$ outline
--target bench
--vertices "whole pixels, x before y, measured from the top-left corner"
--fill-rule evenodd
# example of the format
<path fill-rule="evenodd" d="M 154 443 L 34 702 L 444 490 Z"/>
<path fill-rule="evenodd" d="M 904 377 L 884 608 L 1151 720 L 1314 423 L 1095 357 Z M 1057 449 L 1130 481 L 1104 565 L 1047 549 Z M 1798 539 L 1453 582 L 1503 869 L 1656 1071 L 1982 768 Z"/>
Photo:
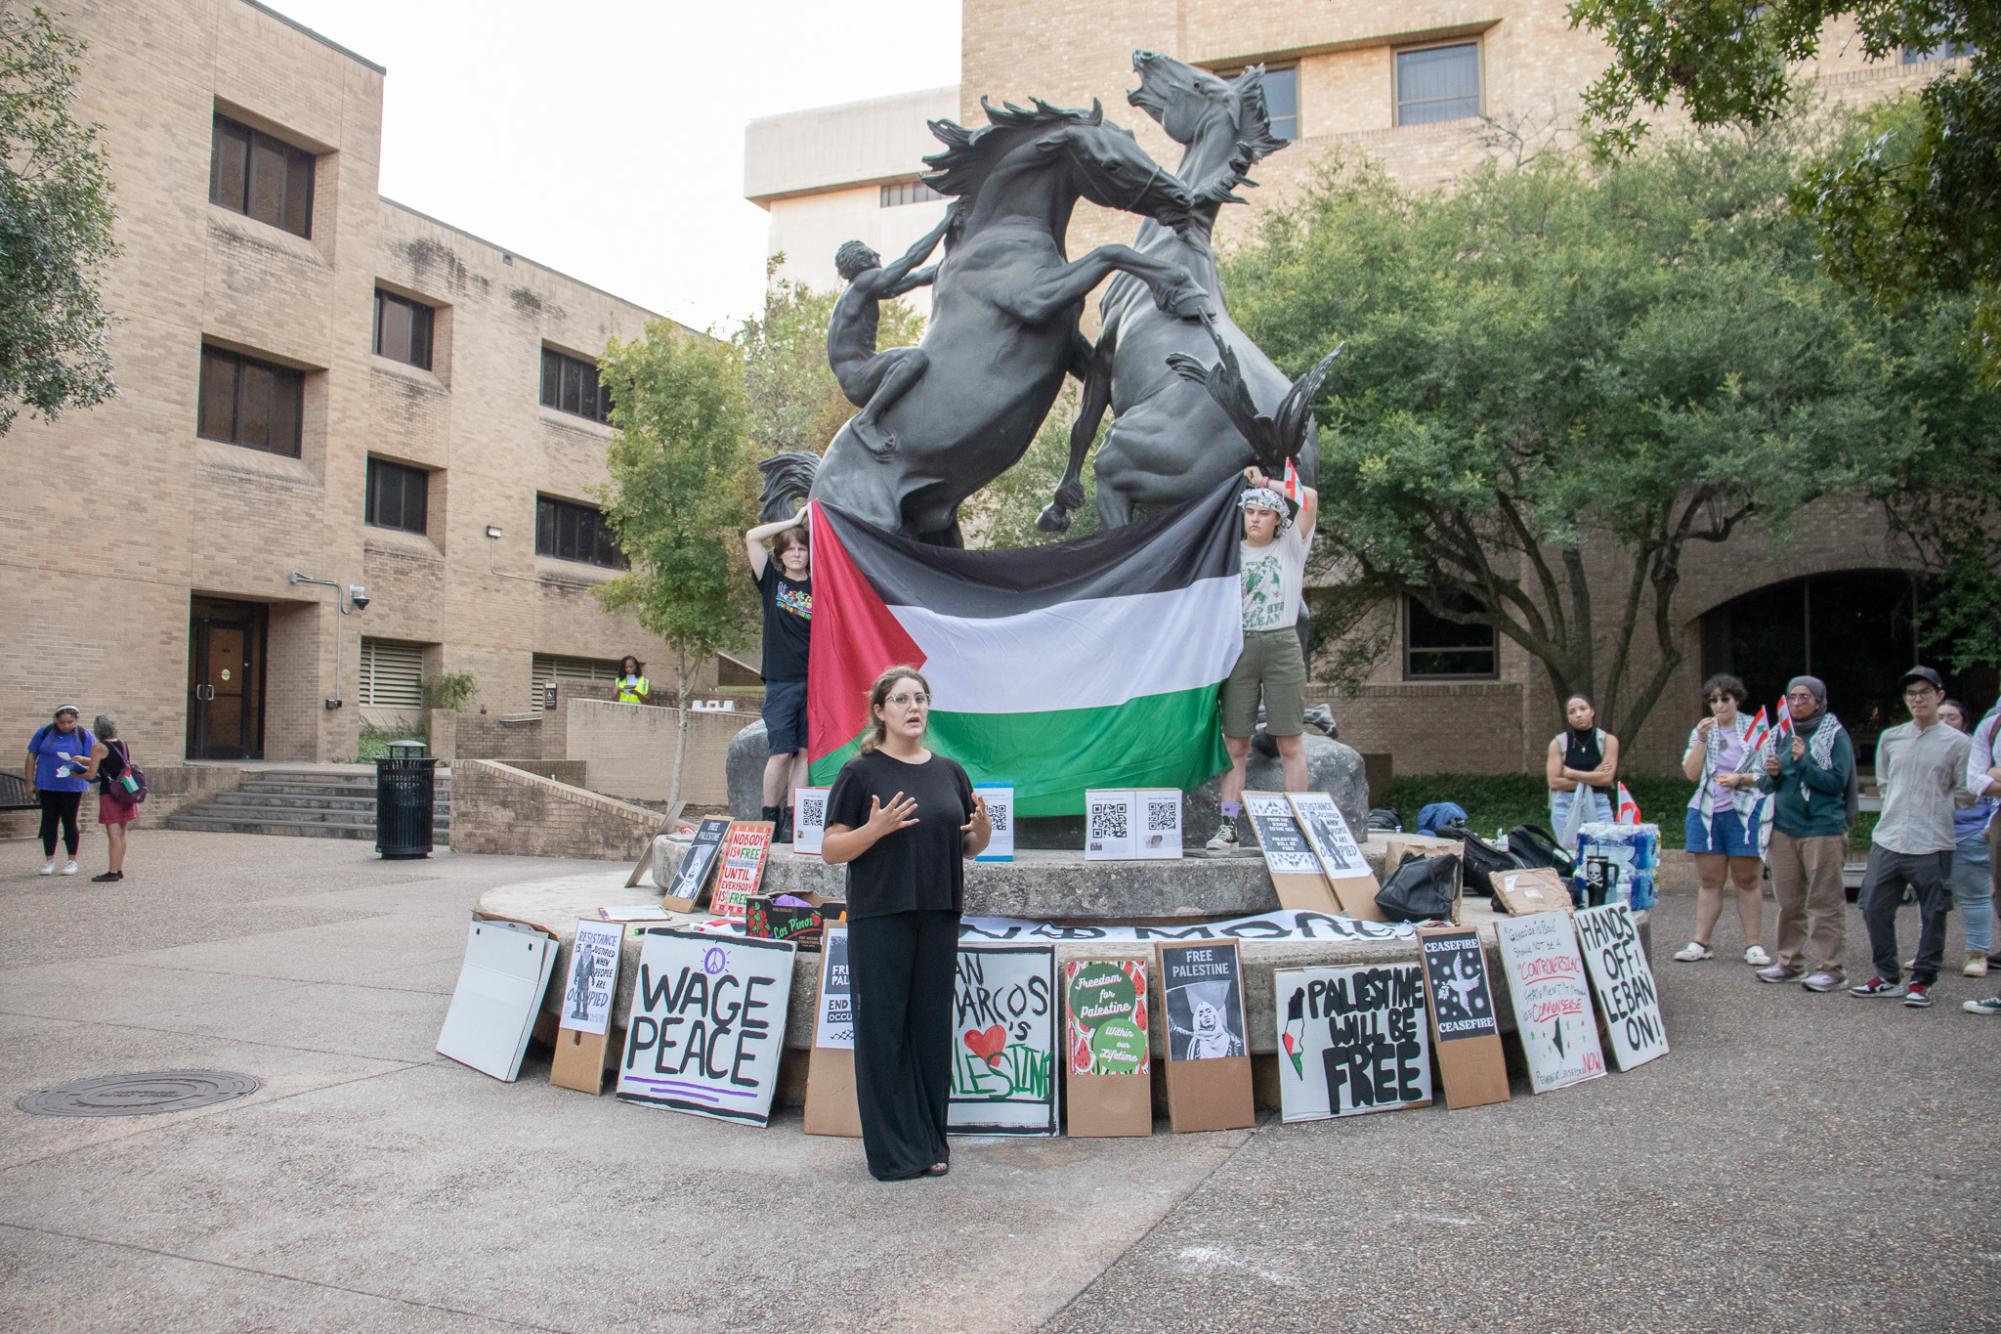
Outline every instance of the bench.
<path fill-rule="evenodd" d="M 0 812 L 38 810 L 39 805 L 25 780 L 19 775 L 0 772 Z"/>

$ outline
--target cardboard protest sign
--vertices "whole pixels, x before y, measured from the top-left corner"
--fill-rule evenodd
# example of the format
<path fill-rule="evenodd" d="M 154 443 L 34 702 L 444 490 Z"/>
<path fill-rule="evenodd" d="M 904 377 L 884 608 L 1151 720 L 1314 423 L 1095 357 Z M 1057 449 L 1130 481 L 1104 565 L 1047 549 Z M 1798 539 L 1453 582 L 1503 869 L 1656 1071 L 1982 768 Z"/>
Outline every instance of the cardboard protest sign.
<path fill-rule="evenodd" d="M 828 922 L 845 920 L 845 901 L 822 899 L 781 903 L 780 899 L 799 899 L 795 894 L 753 894 L 747 901 L 745 934 L 753 938 L 789 940 L 804 950 L 812 951 L 819 948 L 823 929 Z"/>
<path fill-rule="evenodd" d="M 1138 957 L 1094 960 L 1068 959 L 1063 964 L 1068 1132 L 1073 1137 L 1144 1136 L 1152 1132 L 1147 963 Z"/>
<path fill-rule="evenodd" d="M 1576 938 L 1569 913 L 1544 911 L 1498 921 L 1496 929 L 1519 1036 L 1535 1093 L 1547 1092 L 1605 1074 L 1605 1067 Z"/>
<path fill-rule="evenodd" d="M 1209 941 L 1196 944 L 1157 944 L 1156 967 L 1162 990 L 1162 1012 L 1167 1028 L 1165 1080 L 1171 1127 L 1177 1133 L 1251 1127 L 1255 1122 L 1240 959 L 1235 941 Z"/>
<path fill-rule="evenodd" d="M 1577 911 L 1574 920 L 1588 972 L 1611 1045 L 1614 1062 L 1620 1071 L 1628 1070 L 1668 1053 L 1657 986 L 1629 908 L 1620 903 Z"/>
<path fill-rule="evenodd" d="M 1280 1049 L 1278 1067 L 1283 1119 L 1288 1123 L 1429 1105 L 1432 1099 L 1430 1050 L 1421 964 L 1388 964 L 1341 968 L 1277 969 L 1274 973 L 1274 1003 Z"/>
<path fill-rule="evenodd" d="M 1425 976 L 1425 986 L 1437 1059 L 1447 1107 L 1454 1109 L 1507 1101 L 1510 1093 L 1494 992 L 1477 930 L 1470 927 L 1421 927 L 1417 934 Z"/>
<path fill-rule="evenodd" d="M 1297 821 L 1341 907 L 1341 912 L 1365 920 L 1386 920 L 1375 899 L 1381 887 L 1332 796 L 1326 792 L 1286 793 Z"/>
<path fill-rule="evenodd" d="M 1112 791 L 1090 790 L 1085 795 L 1085 860 L 1126 860 L 1135 858 L 1137 846 L 1134 830 L 1137 819 L 1136 794 L 1130 790 Z"/>
<path fill-rule="evenodd" d="M 1344 911 L 1323 874 L 1320 859 L 1308 842 L 1284 793 L 1246 791 L 1243 795 L 1245 809 L 1272 878 L 1279 903 L 1283 908 L 1336 912 Z"/>
<path fill-rule="evenodd" d="M 722 845 L 721 860 L 711 901 L 711 912 L 719 917 L 739 921 L 747 917 L 747 898 L 756 892 L 761 879 L 773 832 L 773 823 L 768 821 L 738 821 L 732 823 Z"/>
<path fill-rule="evenodd" d="M 1059 1002 L 1055 990 L 1054 948 L 1050 946 L 999 946 L 962 943 L 958 951 L 953 1058 L 948 1124 L 952 1133 L 981 1134 L 1055 1135 L 1058 1131 L 1060 1094 L 1056 1076 Z"/>
<path fill-rule="evenodd" d="M 1573 911 L 1573 901 L 1564 880 L 1553 868 L 1540 867 L 1517 871 L 1497 871 L 1492 873 L 1496 901 L 1511 915 L 1522 916 L 1540 912 L 1559 911 L 1567 913 Z"/>
<path fill-rule="evenodd" d="M 699 823 L 691 843 L 663 893 L 662 906 L 675 911 L 687 912 L 699 905 L 718 861 L 722 843 L 731 826 L 731 820 L 710 816 Z"/>
<path fill-rule="evenodd" d="M 795 855 L 820 857 L 827 817 L 827 800 L 830 789 L 825 787 L 802 787 L 793 789 L 792 796 L 793 819 L 792 832 L 792 848 Z"/>
<path fill-rule="evenodd" d="M 1012 861 L 1014 857 L 1015 846 L 1014 789 L 1010 785 L 976 784 L 975 793 L 985 801 L 992 827 L 992 836 L 987 847 L 975 860 L 986 862 Z"/>
<path fill-rule="evenodd" d="M 617 985 L 623 924 L 613 922 L 578 920 L 576 926 L 550 1077 L 551 1084 L 597 1095 L 602 1089 L 610 1012 Z"/>
<path fill-rule="evenodd" d="M 790 943 L 721 937 L 669 928 L 648 928 L 644 934 L 616 1095 L 623 1100 L 760 1126 L 767 1124 L 779 1074 L 795 951 Z"/>
<path fill-rule="evenodd" d="M 558 943 L 554 938 L 525 924 L 477 919 L 470 926 L 462 968 L 435 1048 L 440 1054 L 504 1082 L 515 1081 L 556 960 Z"/>
<path fill-rule="evenodd" d="M 855 1015 L 846 926 L 828 926 L 824 932 L 819 985 L 817 991 L 813 1047 L 810 1053 L 803 1119 L 804 1133 L 859 1138 L 860 1132 L 853 1056 Z"/>

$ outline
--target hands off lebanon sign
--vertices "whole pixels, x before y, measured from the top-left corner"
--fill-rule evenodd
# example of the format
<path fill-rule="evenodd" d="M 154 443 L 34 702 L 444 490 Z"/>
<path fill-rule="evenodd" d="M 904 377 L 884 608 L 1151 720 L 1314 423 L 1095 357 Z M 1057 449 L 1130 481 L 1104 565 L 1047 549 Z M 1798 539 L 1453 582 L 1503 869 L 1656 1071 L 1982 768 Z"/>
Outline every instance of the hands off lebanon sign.
<path fill-rule="evenodd" d="M 1618 1069 L 1626 1071 L 1669 1052 L 1660 1010 L 1658 989 L 1629 908 L 1620 904 L 1580 910 L 1575 915 L 1575 924 L 1594 991 L 1610 1037 L 1613 1057 Z"/>

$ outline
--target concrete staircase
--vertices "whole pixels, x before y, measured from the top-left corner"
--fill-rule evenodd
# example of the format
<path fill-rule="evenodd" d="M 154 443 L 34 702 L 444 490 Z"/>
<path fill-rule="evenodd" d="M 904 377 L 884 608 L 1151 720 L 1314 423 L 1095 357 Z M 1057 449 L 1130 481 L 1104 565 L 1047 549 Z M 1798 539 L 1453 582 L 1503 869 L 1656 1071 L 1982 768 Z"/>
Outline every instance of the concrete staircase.
<path fill-rule="evenodd" d="M 372 773 L 268 770 L 248 775 L 237 790 L 217 794 L 213 800 L 166 817 L 168 829 L 362 840 L 375 840 L 375 779 Z M 451 777 L 448 769 L 436 772 L 436 797 L 434 809 L 434 842 L 440 846 L 449 843 Z"/>

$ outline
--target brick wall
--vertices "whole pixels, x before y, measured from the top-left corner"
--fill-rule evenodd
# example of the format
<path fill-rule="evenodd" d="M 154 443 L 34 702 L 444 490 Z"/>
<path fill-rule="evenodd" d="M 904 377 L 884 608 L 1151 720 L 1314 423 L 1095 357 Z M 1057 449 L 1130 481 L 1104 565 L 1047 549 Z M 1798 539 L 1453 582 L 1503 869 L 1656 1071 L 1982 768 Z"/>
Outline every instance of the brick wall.
<path fill-rule="evenodd" d="M 639 801 L 664 802 L 668 795 L 681 714 L 680 710 L 582 699 L 567 705 L 567 757 L 586 761 L 594 790 Z M 726 759 L 729 743 L 738 732 L 755 721 L 758 715 L 740 710 L 726 713 L 689 712 L 680 797 L 696 805 L 727 805 Z"/>
<path fill-rule="evenodd" d="M 469 760 L 453 765 L 452 848 L 455 853 L 635 860 L 662 828 L 661 814 L 493 761 Z"/>
<path fill-rule="evenodd" d="M 148 792 L 135 828 L 159 827 L 167 816 L 202 802 L 221 792 L 236 790 L 249 771 L 236 766 L 170 764 L 155 766 L 135 752 L 134 757 L 147 775 Z M 0 813 L 0 839 L 33 839 L 39 827 L 39 811 Z M 80 805 L 80 827 L 86 839 L 97 830 L 98 795 L 94 786 Z"/>

